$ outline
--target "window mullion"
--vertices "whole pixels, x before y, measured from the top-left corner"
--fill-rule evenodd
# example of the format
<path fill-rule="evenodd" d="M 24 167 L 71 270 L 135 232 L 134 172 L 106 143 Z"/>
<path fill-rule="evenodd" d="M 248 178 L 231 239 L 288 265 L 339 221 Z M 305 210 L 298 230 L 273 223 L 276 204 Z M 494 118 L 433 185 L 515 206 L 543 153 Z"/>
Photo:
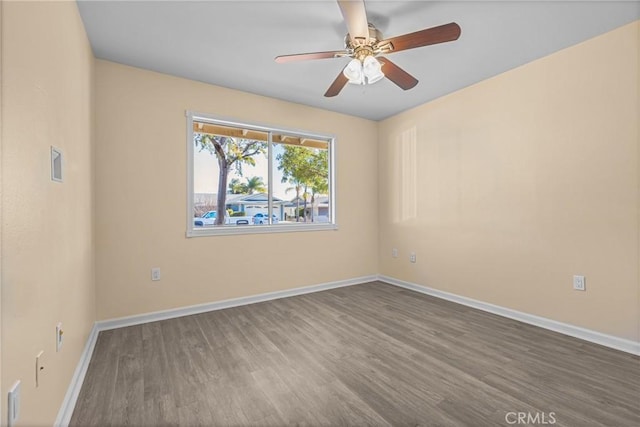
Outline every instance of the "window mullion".
<path fill-rule="evenodd" d="M 272 157 L 272 132 L 269 130 L 267 139 L 268 147 L 268 161 L 267 159 L 268 167 L 268 183 L 267 187 L 268 193 L 268 224 L 272 226 L 273 202 L 273 196 L 272 198 L 273 190 L 273 185 L 272 181 L 273 177 L 272 164 L 273 164 Z"/>

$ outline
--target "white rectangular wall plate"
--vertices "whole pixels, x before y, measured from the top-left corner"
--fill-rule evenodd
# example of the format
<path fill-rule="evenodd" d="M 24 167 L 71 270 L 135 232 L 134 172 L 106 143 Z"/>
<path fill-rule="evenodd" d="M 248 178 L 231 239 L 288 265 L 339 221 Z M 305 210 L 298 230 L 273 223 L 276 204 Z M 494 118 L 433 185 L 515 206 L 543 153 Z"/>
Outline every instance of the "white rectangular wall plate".
<path fill-rule="evenodd" d="M 575 275 L 573 277 L 573 288 L 574 290 L 585 291 L 586 289 L 585 276 Z"/>
<path fill-rule="evenodd" d="M 51 179 L 56 182 L 63 182 L 63 156 L 61 150 L 52 146 L 51 147 Z"/>
<path fill-rule="evenodd" d="M 60 351 L 63 344 L 63 333 L 62 324 L 60 321 L 56 326 L 56 352 Z"/>
<path fill-rule="evenodd" d="M 155 267 L 157 268 L 152 268 L 151 273 L 151 280 L 154 281 L 159 281 L 161 278 L 161 273 L 160 268 L 159 268 Z"/>
<path fill-rule="evenodd" d="M 39 387 L 40 380 L 41 374 L 44 369 L 43 362 L 43 355 L 44 351 L 40 351 L 36 356 L 35 371 L 35 380 L 36 388 Z"/>

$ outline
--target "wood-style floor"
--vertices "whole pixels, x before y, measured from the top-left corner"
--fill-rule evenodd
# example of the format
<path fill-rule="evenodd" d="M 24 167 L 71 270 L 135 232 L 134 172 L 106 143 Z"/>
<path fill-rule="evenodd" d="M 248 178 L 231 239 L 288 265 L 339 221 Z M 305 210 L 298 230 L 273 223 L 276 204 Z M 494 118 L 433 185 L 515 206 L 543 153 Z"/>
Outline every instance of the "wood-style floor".
<path fill-rule="evenodd" d="M 71 422 L 71 426 L 245 426 L 323 425 L 474 426 L 516 425 L 518 411 L 531 414 L 528 420 L 563 426 L 640 426 L 640 358 L 634 356 L 407 290 L 376 282 L 120 329 L 101 332 Z"/>

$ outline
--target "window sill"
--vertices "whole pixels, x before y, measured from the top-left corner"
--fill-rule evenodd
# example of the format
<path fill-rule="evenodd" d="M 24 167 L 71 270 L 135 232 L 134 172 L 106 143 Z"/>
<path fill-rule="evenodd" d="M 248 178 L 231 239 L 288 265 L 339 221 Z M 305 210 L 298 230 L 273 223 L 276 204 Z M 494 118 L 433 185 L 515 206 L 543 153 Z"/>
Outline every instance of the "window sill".
<path fill-rule="evenodd" d="M 215 228 L 195 228 L 186 231 L 186 238 L 209 236 L 230 235 L 255 234 L 284 233 L 293 232 L 323 231 L 334 230 L 338 230 L 337 224 L 297 224 L 293 225 L 263 225 L 241 226 L 226 226 Z"/>

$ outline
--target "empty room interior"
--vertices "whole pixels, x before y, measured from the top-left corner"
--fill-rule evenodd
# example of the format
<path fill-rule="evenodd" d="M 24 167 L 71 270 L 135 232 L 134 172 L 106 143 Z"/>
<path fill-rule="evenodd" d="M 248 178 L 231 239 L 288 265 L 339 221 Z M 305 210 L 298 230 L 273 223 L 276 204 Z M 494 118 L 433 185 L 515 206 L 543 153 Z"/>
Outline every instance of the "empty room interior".
<path fill-rule="evenodd" d="M 636 427 L 640 423 L 640 2 L 636 1 L 92 1 L 1 1 L 0 6 L 0 319 L 0 426 L 282 426 L 291 425 L 460 426 L 535 425 Z"/>

